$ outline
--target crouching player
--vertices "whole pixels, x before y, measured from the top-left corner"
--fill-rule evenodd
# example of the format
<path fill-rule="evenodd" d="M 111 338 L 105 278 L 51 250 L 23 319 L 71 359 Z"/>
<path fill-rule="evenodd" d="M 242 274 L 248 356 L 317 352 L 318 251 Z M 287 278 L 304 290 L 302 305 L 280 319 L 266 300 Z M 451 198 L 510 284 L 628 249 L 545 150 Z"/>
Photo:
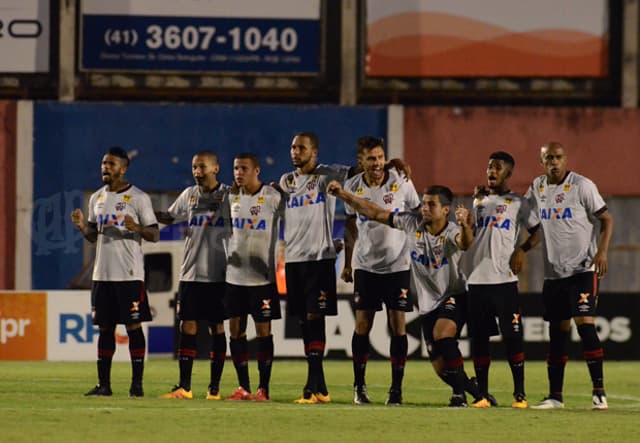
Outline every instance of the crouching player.
<path fill-rule="evenodd" d="M 371 202 L 343 190 L 339 183 L 333 181 L 328 187 L 329 192 L 347 203 L 357 212 L 371 219 L 405 231 L 412 242 L 411 255 L 411 290 L 417 297 L 423 332 L 434 367 L 440 377 L 454 390 L 449 406 L 467 406 L 465 390 L 469 390 L 474 397 L 473 407 L 485 408 L 492 406 L 488 400 L 480 396 L 476 386 L 470 382 L 464 370 L 463 359 L 458 346 L 457 338 L 466 312 L 465 281 L 459 271 L 458 264 L 462 251 L 468 247 L 473 239 L 472 224 L 468 210 L 463 207 L 456 208 L 455 215 L 459 226 L 446 220 L 451 208 L 452 192 L 444 186 L 432 186 L 426 190 L 419 215 L 413 212 L 396 213 L 384 209 Z"/>

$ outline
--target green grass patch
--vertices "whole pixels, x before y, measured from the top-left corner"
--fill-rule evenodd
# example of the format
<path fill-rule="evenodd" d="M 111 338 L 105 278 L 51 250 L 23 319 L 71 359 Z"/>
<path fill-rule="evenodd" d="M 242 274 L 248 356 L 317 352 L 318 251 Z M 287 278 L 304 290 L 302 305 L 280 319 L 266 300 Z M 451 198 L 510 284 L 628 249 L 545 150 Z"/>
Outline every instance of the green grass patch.
<path fill-rule="evenodd" d="M 195 361 L 193 387 L 195 398 L 191 400 L 163 400 L 158 397 L 168 391 L 177 380 L 177 362 L 167 359 L 152 359 L 147 363 L 145 375 L 145 399 L 128 399 L 130 369 L 128 363 L 114 363 L 112 378 L 113 398 L 85 398 L 82 394 L 95 385 L 96 376 L 95 363 L 27 362 L 0 362 L 0 442 L 152 442 L 212 441 L 227 439 L 234 442 L 255 441 L 355 442 L 398 441 L 533 441 L 537 442 L 576 441 L 596 442 L 635 439 L 640 402 L 639 362 L 605 362 L 605 378 L 610 410 L 599 412 L 590 411 L 591 389 L 586 365 L 579 361 L 569 362 L 565 383 L 565 409 L 548 411 L 514 410 L 510 407 L 512 386 L 508 364 L 503 361 L 494 361 L 491 370 L 491 390 L 501 407 L 484 410 L 446 408 L 451 390 L 434 375 L 427 361 L 408 361 L 404 385 L 404 405 L 400 407 L 384 407 L 390 376 L 389 363 L 380 361 L 370 362 L 367 369 L 367 380 L 373 406 L 356 406 L 352 404 L 352 369 L 350 361 L 327 361 L 324 366 L 333 403 L 326 405 L 296 405 L 291 402 L 299 396 L 306 377 L 306 362 L 299 360 L 278 360 L 274 363 L 270 403 L 208 401 L 204 399 L 209 377 L 208 361 Z M 543 362 L 527 362 L 526 385 L 530 404 L 539 401 L 547 392 L 546 369 Z M 229 395 L 237 383 L 232 363 L 228 360 L 222 382 L 222 394 Z M 256 362 L 251 362 L 253 388 L 257 385 Z"/>

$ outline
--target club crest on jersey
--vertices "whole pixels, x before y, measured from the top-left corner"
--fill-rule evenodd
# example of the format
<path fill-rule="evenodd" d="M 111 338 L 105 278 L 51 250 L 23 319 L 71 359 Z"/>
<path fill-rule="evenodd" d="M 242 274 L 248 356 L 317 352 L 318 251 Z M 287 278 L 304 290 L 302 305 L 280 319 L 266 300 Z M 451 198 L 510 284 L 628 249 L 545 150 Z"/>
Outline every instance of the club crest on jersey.
<path fill-rule="evenodd" d="M 264 204 L 265 202 L 265 200 L 264 196 L 260 195 L 257 199 L 257 204 L 260 205 Z"/>
<path fill-rule="evenodd" d="M 131 201 L 132 197 L 129 195 L 125 194 L 123 197 L 123 201 L 126 203 L 129 203 Z"/>
<path fill-rule="evenodd" d="M 189 197 L 189 205 L 192 206 L 196 204 L 196 197 L 197 196 L 193 195 Z"/>
<path fill-rule="evenodd" d="M 311 191 L 312 190 L 316 188 L 317 184 L 317 175 L 312 175 L 311 179 L 306 185 L 307 190 Z"/>
<path fill-rule="evenodd" d="M 558 193 L 555 197 L 555 201 L 558 205 L 559 204 L 563 202 L 565 198 L 565 194 L 563 193 L 559 194 Z"/>
<path fill-rule="evenodd" d="M 233 200 L 232 203 L 234 204 L 239 203 L 240 199 L 240 196 L 238 195 L 236 195 Z"/>
<path fill-rule="evenodd" d="M 384 203 L 388 205 L 392 204 L 394 199 L 394 197 L 393 193 L 387 193 L 389 194 L 385 194 L 382 198 Z"/>
<path fill-rule="evenodd" d="M 416 231 L 415 235 L 416 239 L 421 239 L 423 234 L 422 233 L 421 231 Z"/>
<path fill-rule="evenodd" d="M 363 195 L 363 191 L 364 192 L 362 188 L 358 188 L 356 191 L 356 195 L 360 196 Z"/>
<path fill-rule="evenodd" d="M 566 194 L 567 191 L 568 193 L 571 188 L 571 184 L 568 183 L 563 186 L 563 190 Z"/>
<path fill-rule="evenodd" d="M 508 205 L 512 203 L 514 201 L 510 198 L 505 198 L 504 201 L 506 205 Z"/>
<path fill-rule="evenodd" d="M 100 202 L 104 200 L 104 194 L 102 193 L 100 193 L 95 201 Z"/>
<path fill-rule="evenodd" d="M 324 193 L 320 192 L 316 194 L 312 193 L 306 194 L 298 196 L 290 195 L 287 203 L 287 207 L 290 208 L 301 207 L 325 202 L 325 198 Z"/>
<path fill-rule="evenodd" d="M 261 209 L 261 206 L 258 205 L 250 207 L 250 214 L 254 216 L 256 216 L 260 213 Z"/>
<path fill-rule="evenodd" d="M 285 179 L 286 186 L 287 185 L 289 188 L 293 188 L 295 184 L 295 178 L 294 174 L 288 174 Z"/>
<path fill-rule="evenodd" d="M 503 205 L 497 205 L 495 209 L 496 213 L 501 214 L 505 213 L 507 210 L 507 205 L 505 204 Z M 505 201 L 506 203 L 506 200 Z"/>
<path fill-rule="evenodd" d="M 125 210 L 126 206 L 126 203 L 124 202 L 118 202 L 117 204 L 116 202 L 115 208 L 117 211 L 121 211 Z"/>
<path fill-rule="evenodd" d="M 538 191 L 541 195 L 544 191 L 544 189 L 545 189 L 543 184 L 539 184 L 538 189 Z"/>
<path fill-rule="evenodd" d="M 393 183 L 390 188 L 391 190 L 391 192 L 397 192 L 399 188 L 399 184 L 397 183 Z"/>

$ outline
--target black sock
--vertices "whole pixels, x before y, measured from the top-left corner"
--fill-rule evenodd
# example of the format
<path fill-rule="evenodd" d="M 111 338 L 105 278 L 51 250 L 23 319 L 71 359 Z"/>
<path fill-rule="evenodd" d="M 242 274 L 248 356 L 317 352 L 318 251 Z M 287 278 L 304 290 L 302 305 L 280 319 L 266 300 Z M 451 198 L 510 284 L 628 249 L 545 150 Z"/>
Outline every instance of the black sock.
<path fill-rule="evenodd" d="M 567 349 L 569 341 L 570 333 L 561 329 L 559 324 L 550 324 L 549 328 L 550 334 L 550 338 L 549 353 L 547 357 L 547 369 L 549 381 L 549 393 L 550 397 L 562 402 L 563 400 L 563 384 L 565 368 L 568 358 Z"/>
<path fill-rule="evenodd" d="M 99 384 L 101 386 L 110 387 L 110 376 L 112 361 L 116 346 L 115 341 L 115 330 L 111 328 L 106 330 L 101 329 L 99 333 L 97 355 L 97 368 Z"/>
<path fill-rule="evenodd" d="M 248 368 L 248 343 L 246 337 L 236 339 L 230 338 L 230 346 L 231 354 L 235 369 L 236 369 L 239 385 L 244 388 L 247 392 L 251 392 Z"/>
<path fill-rule="evenodd" d="M 306 350 L 308 365 L 308 379 L 306 389 L 313 393 L 319 392 L 325 395 L 328 393 L 325 380 L 324 381 L 323 361 L 326 342 L 325 327 L 325 320 L 323 316 L 322 318 L 306 320 L 307 344 Z"/>
<path fill-rule="evenodd" d="M 366 367 L 369 355 L 369 351 L 370 343 L 368 335 L 359 335 L 354 332 L 352 336 L 352 354 L 354 377 L 354 386 L 361 386 L 365 384 L 365 379 Z"/>
<path fill-rule="evenodd" d="M 401 390 L 408 350 L 408 340 L 406 335 L 400 336 L 392 336 L 390 344 L 390 354 L 392 373 L 392 379 L 391 388 L 395 390 Z"/>
<path fill-rule="evenodd" d="M 211 344 L 210 361 L 210 386 L 209 386 L 211 393 L 215 395 L 219 392 L 219 385 L 225 362 L 227 347 L 226 337 L 225 333 L 213 335 Z M 212 326 L 212 331 L 216 328 Z"/>
<path fill-rule="evenodd" d="M 594 391 L 599 392 L 604 392 L 603 373 L 603 368 L 604 352 L 594 324 L 583 324 L 577 327 L 580 336 L 582 340 L 584 359 L 588 367 Z"/>
<path fill-rule="evenodd" d="M 524 379 L 525 355 L 523 349 L 523 342 L 522 337 L 505 338 L 505 344 L 507 351 L 508 360 L 512 375 L 514 389 L 513 396 L 520 394 L 525 396 Z"/>
<path fill-rule="evenodd" d="M 191 389 L 191 379 L 193 363 L 196 353 L 196 335 L 192 335 L 181 333 L 180 336 L 180 342 L 178 351 L 179 369 L 180 374 L 179 385 L 187 391 Z"/>
<path fill-rule="evenodd" d="M 443 356 L 444 364 L 444 368 L 442 376 L 442 379 L 453 388 L 453 395 L 464 395 L 466 374 L 464 373 L 463 364 L 464 360 L 459 350 L 457 340 L 452 337 L 447 337 L 434 342 L 433 346 L 436 347 L 438 353 Z"/>
<path fill-rule="evenodd" d="M 488 378 L 491 361 L 489 350 L 489 338 L 472 339 L 472 351 L 475 373 L 479 391 L 482 396 L 486 396 L 488 393 Z"/>
<path fill-rule="evenodd" d="M 145 346 L 145 337 L 142 328 L 141 327 L 131 330 L 127 330 L 129 338 L 129 349 L 131 361 L 132 373 L 132 384 L 142 384 L 144 368 L 144 362 L 146 349 Z"/>
<path fill-rule="evenodd" d="M 264 388 L 268 397 L 269 394 L 269 386 L 274 353 L 273 335 L 270 335 L 266 337 L 257 337 L 257 358 L 259 373 L 259 388 Z"/>

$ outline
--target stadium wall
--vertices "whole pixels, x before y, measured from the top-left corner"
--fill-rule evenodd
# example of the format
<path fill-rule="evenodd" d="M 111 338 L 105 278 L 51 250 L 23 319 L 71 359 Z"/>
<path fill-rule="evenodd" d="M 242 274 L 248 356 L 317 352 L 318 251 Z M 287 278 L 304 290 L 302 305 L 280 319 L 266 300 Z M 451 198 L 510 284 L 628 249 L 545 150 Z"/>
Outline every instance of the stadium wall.
<path fill-rule="evenodd" d="M 492 151 L 501 150 L 509 151 L 517 161 L 511 185 L 514 191 L 524 193 L 533 178 L 543 173 L 539 160 L 539 147 L 548 141 L 558 141 L 569 149 L 569 168 L 589 177 L 595 181 L 604 195 L 627 196 L 640 196 L 640 184 L 636 166 L 640 160 L 638 145 L 640 138 L 640 111 L 636 109 L 592 108 L 460 107 L 404 107 L 405 122 L 404 135 L 405 158 L 413 167 L 416 186 L 419 190 L 433 183 L 449 184 L 455 193 L 471 194 L 475 185 L 484 183 L 487 158 Z"/>

